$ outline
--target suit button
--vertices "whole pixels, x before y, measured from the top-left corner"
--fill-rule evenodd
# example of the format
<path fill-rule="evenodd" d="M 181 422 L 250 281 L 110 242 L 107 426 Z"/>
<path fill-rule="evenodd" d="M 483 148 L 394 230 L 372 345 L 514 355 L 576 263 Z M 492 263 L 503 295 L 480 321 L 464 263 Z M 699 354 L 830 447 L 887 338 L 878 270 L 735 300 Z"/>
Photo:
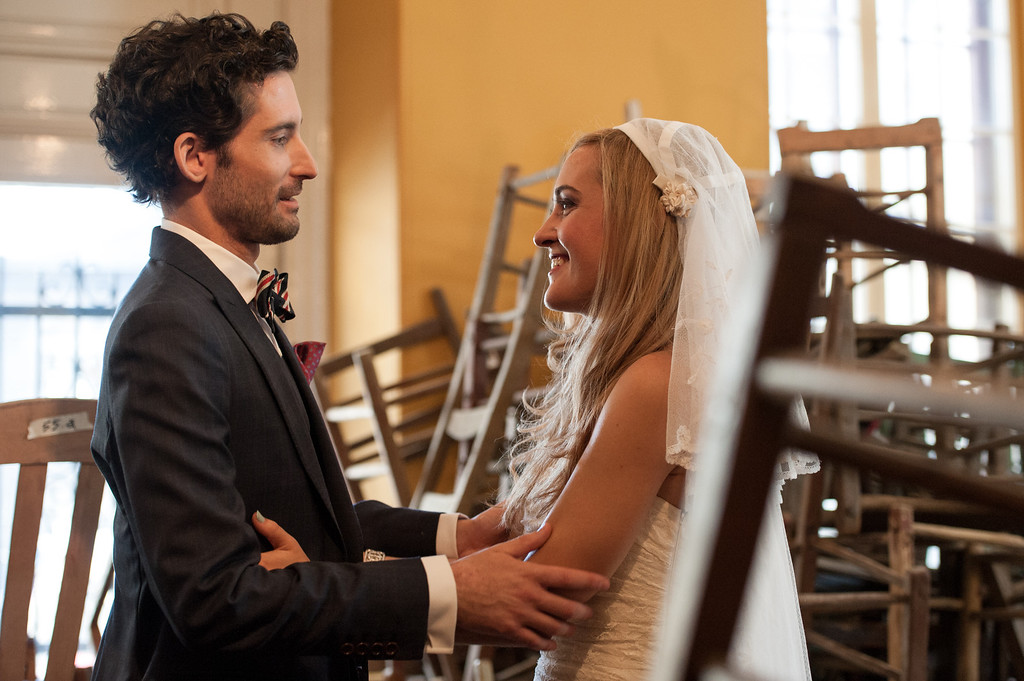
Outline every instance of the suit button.
<path fill-rule="evenodd" d="M 366 656 L 368 652 L 369 647 L 367 643 L 363 642 L 359 642 L 355 648 L 357 655 L 362 656 Z"/>
<path fill-rule="evenodd" d="M 354 651 L 354 647 L 352 643 L 347 642 L 341 645 L 341 653 L 344 655 L 352 655 Z"/>
<path fill-rule="evenodd" d="M 385 646 L 385 655 L 388 657 L 393 657 L 397 655 L 399 650 L 397 642 L 388 642 Z"/>

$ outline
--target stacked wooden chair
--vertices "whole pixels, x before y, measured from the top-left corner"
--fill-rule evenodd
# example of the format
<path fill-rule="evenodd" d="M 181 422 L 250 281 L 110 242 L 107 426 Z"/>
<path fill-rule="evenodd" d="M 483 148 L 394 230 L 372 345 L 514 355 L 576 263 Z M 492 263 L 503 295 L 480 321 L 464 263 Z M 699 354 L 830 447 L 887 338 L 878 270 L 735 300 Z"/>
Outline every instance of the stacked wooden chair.
<path fill-rule="evenodd" d="M 314 377 L 316 389 L 354 500 L 367 498 L 363 486 L 379 480 L 390 495 L 389 501 L 405 506 L 410 504 L 415 483 L 413 462 L 418 458 L 421 464 L 437 422 L 452 373 L 460 336 L 443 292 L 435 287 L 429 293 L 434 311 L 432 316 L 386 337 L 324 358 Z M 430 364 L 415 372 L 403 372 L 400 367 L 403 352 L 422 351 L 433 359 Z"/>
<path fill-rule="evenodd" d="M 535 362 L 545 351 L 546 333 L 541 315 L 549 265 L 546 253 L 537 248 L 531 257 L 518 261 L 512 254 L 523 250 L 510 242 L 516 216 L 526 208 L 538 227 L 550 205 L 550 184 L 558 173 L 558 165 L 524 176 L 514 164 L 502 170 L 474 294 L 444 403 L 429 446 L 423 470 L 412 498 L 413 507 L 472 514 L 497 497 L 506 479 L 505 447 L 515 436 L 515 427 L 525 402 L 537 392 Z M 442 661 L 450 669 L 462 667 L 464 681 L 487 681 L 508 678 L 531 668 L 536 658 L 518 651 L 500 651 L 471 645 L 464 655 Z"/>
<path fill-rule="evenodd" d="M 988 556 L 1017 550 L 1018 536 L 973 533 L 1007 529 L 1005 520 L 987 510 L 939 497 L 914 485 L 828 462 L 822 474 L 804 482 L 793 547 L 809 638 L 815 649 L 826 654 L 815 659 L 820 667 L 857 670 L 868 678 L 924 678 L 930 669 L 945 679 L 944 670 L 959 666 L 956 679 L 973 679 L 993 648 L 983 646 L 978 633 L 984 619 L 964 600 L 969 581 L 977 581 L 979 559 L 968 557 L 986 545 Z M 829 239 L 829 268 L 820 276 L 830 283 L 814 301 L 819 329 L 810 339 L 822 361 L 840 362 L 860 368 L 904 373 L 925 362 L 934 368 L 927 378 L 964 390 L 1013 392 L 1011 380 L 1019 361 L 1023 337 L 998 327 L 952 328 L 949 322 L 947 268 L 941 263 L 920 260 L 856 239 Z M 812 174 L 812 155 L 903 153 L 919 161 L 909 186 L 849 190 L 871 212 L 892 214 L 933 234 L 948 235 L 943 205 L 942 134 L 936 118 L 904 126 L 880 126 L 850 130 L 808 131 L 804 125 L 778 131 L 784 171 Z M 1019 477 L 1019 469 L 1007 464 L 1019 450 L 1020 436 L 1008 431 L 965 426 L 958 415 L 907 413 L 850 402 L 811 403 L 812 419 L 858 436 L 921 455 L 947 460 L 977 475 Z M 899 268 L 925 272 L 927 313 L 910 323 L 855 320 L 852 298 Z M 951 340 L 975 339 L 979 354 L 969 362 L 950 353 Z M 922 615 L 919 598 L 913 615 L 908 595 L 927 593 L 927 613 Z M 924 570 L 925 554 L 942 557 L 939 570 Z M 915 353 L 907 339 L 927 339 L 928 350 Z M 848 177 L 836 173 L 827 181 L 845 187 Z M 835 510 L 822 511 L 823 500 Z"/>
<path fill-rule="evenodd" d="M 520 250 L 508 245 L 514 214 L 522 207 L 535 209 L 538 227 L 551 199 L 537 197 L 538 185 L 546 187 L 557 174 L 557 166 L 523 177 L 516 166 L 506 166 L 500 180 L 480 270 L 460 347 L 444 404 L 412 502 L 414 506 L 467 513 L 493 498 L 501 472 L 502 446 L 512 435 L 515 413 L 530 385 L 533 360 L 544 352 L 545 334 L 542 319 L 542 303 L 548 265 L 546 253 L 538 248 L 526 261 L 517 261 L 508 254 Z M 444 471 L 454 469 L 454 484 L 451 488 L 444 482 Z"/>
<path fill-rule="evenodd" d="M 1005 605 L 997 607 L 981 593 L 955 596 L 964 620 L 997 620 L 1008 639 L 1017 628 L 1006 624 L 1019 610 L 1010 603 L 1017 591 L 1011 579 L 1023 562 L 1012 535 L 950 524 L 935 529 L 918 520 L 913 500 L 921 497 L 928 504 L 957 504 L 989 518 L 1016 519 L 1024 512 L 1024 492 L 1019 481 L 989 476 L 950 460 L 935 446 L 877 440 L 844 421 L 843 409 L 876 409 L 914 429 L 916 424 L 928 423 L 930 428 L 954 426 L 959 438 L 969 433 L 971 445 L 998 451 L 1024 430 L 1015 352 L 999 344 L 993 355 L 969 367 L 951 366 L 948 359 L 934 356 L 882 367 L 809 348 L 810 320 L 819 314 L 822 273 L 840 243 L 859 243 L 936 267 L 956 269 L 1018 292 L 1024 289 L 1024 260 L 866 209 L 856 193 L 810 179 L 785 176 L 779 180 L 772 235 L 764 241 L 762 257 L 751 273 L 732 333 L 734 363 L 724 364 L 702 433 L 702 463 L 673 580 L 657 679 L 740 678 L 727 668 L 727 655 L 777 454 L 785 446 L 816 452 L 826 461 L 872 473 L 921 493 L 905 505 L 891 504 L 883 534 L 892 563 L 869 563 L 840 549 L 827 555 L 857 565 L 887 584 L 881 607 L 901 609 L 909 624 L 898 655 L 880 661 L 885 667 L 846 669 L 839 678 L 939 678 L 921 652 L 936 605 L 939 585 L 922 580 L 915 539 L 932 532 L 927 541 L 959 542 L 969 555 L 982 556 L 977 565 L 1002 564 L 1008 569 L 974 571 L 993 574 Z M 809 431 L 789 423 L 789 405 L 796 396 L 819 405 Z M 989 376 L 966 383 L 959 371 L 989 372 L 1006 381 Z M 957 678 L 972 678 L 962 659 Z M 804 613 L 817 609 L 805 600 Z M 1005 341 L 1019 349 L 1018 338 Z"/>
<path fill-rule="evenodd" d="M 471 513 L 494 499 L 503 480 L 505 444 L 514 436 L 515 422 L 530 391 L 537 357 L 543 353 L 546 338 L 541 315 L 548 263 L 544 251 L 510 243 L 514 220 L 523 208 L 532 209 L 538 226 L 550 202 L 548 186 L 557 174 L 557 166 L 523 177 L 512 164 L 502 171 L 474 294 L 461 336 L 439 291 L 432 292 L 436 316 L 378 341 L 325 358 L 317 371 L 316 384 L 340 459 L 356 500 L 365 498 L 364 482 L 384 479 L 398 504 L 432 510 Z M 424 659 L 424 673 L 454 680 L 461 665 L 465 678 L 501 678 L 534 662 L 515 654 L 507 667 L 496 671 L 493 652 L 474 646 L 463 655 Z M 427 352 L 440 360 L 425 370 L 382 382 L 378 363 L 383 355 L 407 352 L 438 341 L 445 347 Z M 411 477 L 415 470 L 404 465 L 412 457 L 422 457 L 420 476 Z M 401 678 L 408 665 L 395 665 L 391 678 Z M 532 250 L 533 256 L 517 261 L 512 253 Z"/>

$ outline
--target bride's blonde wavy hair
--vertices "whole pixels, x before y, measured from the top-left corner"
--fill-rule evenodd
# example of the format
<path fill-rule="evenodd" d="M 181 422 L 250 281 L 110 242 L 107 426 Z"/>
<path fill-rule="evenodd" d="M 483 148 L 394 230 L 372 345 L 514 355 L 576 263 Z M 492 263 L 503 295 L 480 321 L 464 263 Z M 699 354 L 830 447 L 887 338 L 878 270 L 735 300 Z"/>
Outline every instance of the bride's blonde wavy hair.
<path fill-rule="evenodd" d="M 556 314 L 547 320 L 556 337 L 548 348 L 548 365 L 553 375 L 547 391 L 537 404 L 527 406 L 528 415 L 519 429 L 521 436 L 511 450 L 510 468 L 514 483 L 505 503 L 504 522 L 514 535 L 536 528 L 547 515 L 582 456 L 610 390 L 626 368 L 643 356 L 671 346 L 682 271 L 676 219 L 666 213 L 660 201 L 661 192 L 653 183 L 655 172 L 638 148 L 619 130 L 607 129 L 581 136 L 569 151 L 592 145 L 599 150 L 599 170 L 604 202 L 604 242 L 595 289 L 585 314 Z"/>

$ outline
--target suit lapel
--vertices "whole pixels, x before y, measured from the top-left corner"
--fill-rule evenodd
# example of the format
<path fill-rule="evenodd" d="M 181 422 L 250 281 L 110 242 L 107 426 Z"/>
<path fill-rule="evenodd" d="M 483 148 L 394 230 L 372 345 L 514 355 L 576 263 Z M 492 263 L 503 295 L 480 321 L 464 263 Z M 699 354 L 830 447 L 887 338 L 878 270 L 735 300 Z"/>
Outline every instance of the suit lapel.
<path fill-rule="evenodd" d="M 223 314 L 249 350 L 265 377 L 281 412 L 298 457 L 312 484 L 334 521 L 332 529 L 352 560 L 359 560 L 362 542 L 359 528 L 343 478 L 338 492 L 333 467 L 322 464 L 319 453 L 325 447 L 317 434 L 318 426 L 323 426 L 318 407 L 313 403 L 314 411 L 308 407 L 312 398 L 308 385 L 303 388 L 304 376 L 296 381 L 295 372 L 301 370 L 286 337 L 278 328 L 275 333 L 285 359 L 278 355 L 251 309 L 231 283 L 202 252 L 186 239 L 158 227 L 154 231 L 151 258 L 162 260 L 186 273 L 210 291 Z M 333 449 L 328 438 L 326 452 L 333 454 Z M 308 401 L 304 393 L 310 393 Z"/>

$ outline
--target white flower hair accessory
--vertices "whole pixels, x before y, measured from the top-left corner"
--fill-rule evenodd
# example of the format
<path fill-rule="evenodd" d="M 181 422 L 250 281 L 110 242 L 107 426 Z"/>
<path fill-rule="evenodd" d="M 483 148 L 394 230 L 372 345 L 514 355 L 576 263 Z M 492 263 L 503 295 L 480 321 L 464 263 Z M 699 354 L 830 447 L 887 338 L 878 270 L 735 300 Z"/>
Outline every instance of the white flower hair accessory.
<path fill-rule="evenodd" d="M 697 193 L 693 186 L 684 180 L 679 182 L 668 181 L 660 187 L 662 191 L 661 202 L 667 214 L 677 217 L 687 218 L 698 199 Z"/>

